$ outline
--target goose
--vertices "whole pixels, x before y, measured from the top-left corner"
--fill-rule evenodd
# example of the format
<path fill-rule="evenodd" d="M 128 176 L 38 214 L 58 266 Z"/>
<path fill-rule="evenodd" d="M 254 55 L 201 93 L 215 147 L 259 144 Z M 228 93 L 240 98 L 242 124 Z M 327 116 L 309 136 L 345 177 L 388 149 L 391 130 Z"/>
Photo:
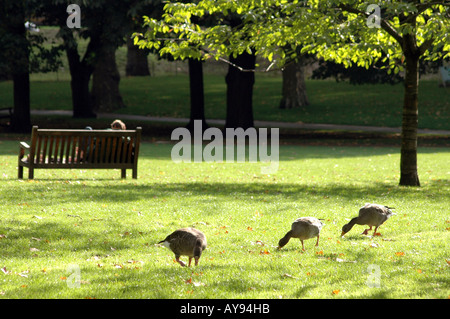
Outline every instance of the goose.
<path fill-rule="evenodd" d="M 157 243 L 163 245 L 171 250 L 175 255 L 176 260 L 182 267 L 187 266 L 184 262 L 180 260 L 180 256 L 184 255 L 189 257 L 189 262 L 188 266 L 190 267 L 192 259 L 193 257 L 195 260 L 195 265 L 197 266 L 201 255 L 203 250 L 205 250 L 207 245 L 206 237 L 202 231 L 198 230 L 190 227 L 188 228 L 182 228 L 175 231 L 169 235 L 163 240 Z"/>
<path fill-rule="evenodd" d="M 304 240 L 314 237 L 317 237 L 316 246 L 318 246 L 319 242 L 319 236 L 323 223 L 319 219 L 312 217 L 302 217 L 297 219 L 292 223 L 291 230 L 287 232 L 285 236 L 279 240 L 278 249 L 280 249 L 284 246 L 289 242 L 290 238 L 299 238 L 302 244 L 302 250 L 305 252 L 303 239 Z"/>
<path fill-rule="evenodd" d="M 349 223 L 345 224 L 342 228 L 341 238 L 345 234 L 350 231 L 352 227 L 356 224 L 361 225 L 367 225 L 371 227 L 369 229 L 365 229 L 362 234 L 367 235 L 368 231 L 372 230 L 372 226 L 376 226 L 373 235 L 374 237 L 378 228 L 381 225 L 390 217 L 396 214 L 391 211 L 391 209 L 395 209 L 390 207 L 377 204 L 366 203 L 364 206 L 360 208 L 358 217 L 352 218 Z"/>

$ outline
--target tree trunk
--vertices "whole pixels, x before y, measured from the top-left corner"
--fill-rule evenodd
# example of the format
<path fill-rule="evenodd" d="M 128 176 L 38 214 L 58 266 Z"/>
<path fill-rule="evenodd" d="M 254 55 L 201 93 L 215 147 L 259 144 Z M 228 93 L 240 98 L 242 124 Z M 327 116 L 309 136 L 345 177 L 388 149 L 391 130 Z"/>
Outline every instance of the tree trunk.
<path fill-rule="evenodd" d="M 405 72 L 405 86 L 402 125 L 401 161 L 400 166 L 401 175 L 399 184 L 403 186 L 420 186 L 417 170 L 417 140 L 418 118 L 418 97 L 419 75 L 418 71 L 419 61 L 419 55 L 414 52 L 409 52 L 413 50 L 404 49 L 406 65 Z"/>
<path fill-rule="evenodd" d="M 125 107 L 119 89 L 120 77 L 115 58 L 115 54 L 116 48 L 113 46 L 102 46 L 98 52 L 98 58 L 95 64 L 93 75 L 93 82 L 91 96 L 92 97 L 93 109 L 98 112 L 110 112 Z"/>
<path fill-rule="evenodd" d="M 190 91 L 190 121 L 186 128 L 193 132 L 194 124 L 194 120 L 202 120 L 202 129 L 204 130 L 208 128 L 208 127 L 205 121 L 204 108 L 204 97 L 203 74 L 203 66 L 202 62 L 196 59 L 189 59 L 189 69 Z"/>
<path fill-rule="evenodd" d="M 89 84 L 91 73 L 84 68 L 82 68 L 75 70 L 71 71 L 71 87 L 72 93 L 73 115 L 74 118 L 96 118 L 96 115 L 93 111 L 90 97 L 89 88 Z"/>
<path fill-rule="evenodd" d="M 29 72 L 23 72 L 19 73 L 13 73 L 13 81 L 14 109 L 11 122 L 11 131 L 19 133 L 29 133 L 31 128 L 30 107 L 30 89 Z"/>
<path fill-rule="evenodd" d="M 11 51 L 7 50 L 6 55 L 13 81 L 14 112 L 11 121 L 11 125 L 10 129 L 14 132 L 23 133 L 29 133 L 31 128 L 30 111 L 30 93 L 29 70 L 29 56 L 28 41 L 26 35 L 26 30 L 24 25 L 25 17 L 25 10 L 23 2 L 11 2 L 9 9 L 15 13 L 6 16 L 6 28 L 11 37 L 13 43 L 12 47 L 15 47 Z"/>
<path fill-rule="evenodd" d="M 254 126 L 252 104 L 253 88 L 255 77 L 254 72 L 250 71 L 241 71 L 233 65 L 230 65 L 226 76 L 227 90 L 227 111 L 225 128 L 236 128 L 241 127 L 244 129 Z M 230 62 L 246 70 L 255 70 L 256 55 L 245 52 L 235 58 L 231 56 L 230 58 Z"/>
<path fill-rule="evenodd" d="M 80 56 L 77 49 L 76 42 L 71 32 L 66 32 L 63 37 L 71 75 L 71 87 L 72 95 L 73 117 L 76 118 L 93 118 L 97 117 L 93 110 L 89 92 L 89 83 L 93 68 L 86 60 L 91 60 L 92 48 L 94 45 L 92 39 L 89 44 L 83 60 L 80 60 Z"/>
<path fill-rule="evenodd" d="M 127 57 L 126 72 L 126 76 L 150 76 L 150 71 L 149 71 L 147 51 L 143 49 L 139 49 L 139 47 L 134 44 L 133 40 L 130 36 L 127 40 Z"/>
<path fill-rule="evenodd" d="M 283 78 L 282 91 L 282 98 L 280 102 L 279 109 L 287 109 L 296 108 L 304 106 L 309 105 L 308 99 L 306 93 L 306 88 L 304 76 L 304 69 L 302 60 L 297 62 L 293 62 L 287 65 L 284 69 L 282 73 Z"/>

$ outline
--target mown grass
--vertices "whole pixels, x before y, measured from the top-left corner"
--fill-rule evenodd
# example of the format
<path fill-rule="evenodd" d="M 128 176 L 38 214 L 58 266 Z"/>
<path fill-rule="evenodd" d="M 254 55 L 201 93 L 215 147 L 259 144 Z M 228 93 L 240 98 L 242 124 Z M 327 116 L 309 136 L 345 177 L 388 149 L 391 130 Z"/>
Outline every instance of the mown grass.
<path fill-rule="evenodd" d="M 449 298 L 450 259 L 449 250 L 450 234 L 448 148 L 419 148 L 419 171 L 422 187 L 398 187 L 398 148 L 365 147 L 281 146 L 279 171 L 272 175 L 261 175 L 261 163 L 173 163 L 170 158 L 171 144 L 143 142 L 139 165 L 139 179 L 120 180 L 120 171 L 84 170 L 37 170 L 33 181 L 17 180 L 17 141 L 0 141 L 0 204 L 2 208 L 0 231 L 0 297 L 5 298 L 338 298 Z M 172 252 L 156 243 L 176 228 L 193 226 L 203 230 L 208 239 L 208 246 L 197 267 L 183 268 L 176 264 Z M 340 228 L 367 202 L 375 202 L 395 207 L 396 214 L 380 227 L 381 237 L 372 238 L 360 235 L 364 227 L 356 226 L 344 238 L 340 238 Z M 285 234 L 294 219 L 301 216 L 314 216 L 325 219 L 319 246 L 314 248 L 315 239 L 305 241 L 306 252 L 302 252 L 299 240 L 293 240 L 281 251 L 276 250 L 277 241 Z M 373 275 L 368 272 L 372 267 L 380 267 L 379 288 L 370 284 Z M 70 287 L 75 272 L 70 265 L 79 267 L 80 287 Z"/>
<path fill-rule="evenodd" d="M 403 97 L 403 85 L 353 85 L 343 82 L 307 80 L 307 93 L 311 104 L 301 108 L 283 110 L 278 108 L 281 97 L 281 77 L 257 75 L 254 90 L 253 111 L 255 120 L 291 122 L 342 124 L 396 127 L 401 126 Z M 120 89 L 126 107 L 117 111 L 117 113 L 163 117 L 189 118 L 190 113 L 189 94 L 189 80 L 185 74 L 150 77 L 137 77 L 121 78 Z M 437 81 L 421 81 L 419 99 L 419 128 L 438 129 L 450 129 L 450 89 L 439 88 Z M 31 81 L 31 109 L 72 110 L 70 85 L 69 81 Z M 205 77 L 205 115 L 207 119 L 226 119 L 226 88 L 224 76 L 208 74 Z M 12 107 L 12 82 L 0 82 L 0 106 L 5 107 Z"/>

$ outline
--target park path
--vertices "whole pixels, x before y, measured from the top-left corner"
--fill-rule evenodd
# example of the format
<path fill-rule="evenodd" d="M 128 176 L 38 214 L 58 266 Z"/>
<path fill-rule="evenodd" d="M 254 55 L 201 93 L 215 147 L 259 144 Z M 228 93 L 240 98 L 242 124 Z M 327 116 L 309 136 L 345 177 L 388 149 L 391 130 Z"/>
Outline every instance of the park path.
<path fill-rule="evenodd" d="M 310 130 L 322 130 L 356 132 L 368 132 L 391 133 L 401 133 L 401 128 L 393 127 L 380 127 L 372 126 L 350 125 L 328 124 L 298 123 L 273 121 L 261 121 L 255 120 L 254 123 L 255 127 L 278 128 L 288 128 Z M 175 123 L 179 123 L 181 127 L 189 122 L 189 118 L 157 117 L 109 113 L 97 113 L 97 118 L 102 119 L 120 119 L 124 121 L 128 120 L 152 122 Z M 30 115 L 61 115 L 72 116 L 72 111 L 62 110 L 32 110 Z M 443 135 L 450 135 L 450 130 L 445 130 L 418 129 L 418 134 Z M 226 121 L 217 119 L 208 119 L 206 123 L 218 125 L 224 125 Z"/>

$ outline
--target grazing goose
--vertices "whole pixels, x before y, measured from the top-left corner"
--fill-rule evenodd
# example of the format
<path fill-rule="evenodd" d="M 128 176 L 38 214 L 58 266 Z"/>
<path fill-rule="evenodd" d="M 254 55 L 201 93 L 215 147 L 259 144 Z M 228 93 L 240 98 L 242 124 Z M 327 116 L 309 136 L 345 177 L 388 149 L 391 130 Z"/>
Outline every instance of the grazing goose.
<path fill-rule="evenodd" d="M 176 260 L 183 268 L 186 264 L 180 260 L 180 256 L 184 255 L 189 257 L 189 262 L 188 266 L 190 267 L 192 258 L 196 259 L 195 260 L 195 265 L 197 266 L 200 257 L 202 253 L 202 251 L 206 249 L 207 243 L 205 235 L 200 231 L 196 229 L 192 228 L 183 228 L 175 231 L 169 235 L 163 240 L 158 243 L 163 245 L 171 250 L 175 254 Z"/>
<path fill-rule="evenodd" d="M 278 249 L 280 249 L 284 246 L 289 242 L 290 238 L 299 238 L 302 244 L 302 249 L 304 252 L 304 245 L 303 240 L 305 240 L 313 237 L 317 237 L 316 246 L 318 246 L 319 240 L 319 236 L 321 229 L 323 225 L 319 219 L 312 217 L 302 217 L 295 220 L 292 224 L 291 229 L 283 238 L 279 240 Z"/>
<path fill-rule="evenodd" d="M 366 203 L 364 207 L 360 208 L 358 217 L 352 218 L 349 223 L 345 224 L 342 228 L 341 236 L 350 231 L 352 227 L 356 224 L 361 225 L 367 225 L 371 227 L 365 230 L 362 234 L 367 235 L 368 231 L 372 230 L 372 226 L 376 226 L 373 235 L 374 237 L 376 234 L 376 232 L 379 226 L 383 224 L 390 216 L 394 215 L 396 214 L 392 212 L 390 207 L 377 204 Z"/>

